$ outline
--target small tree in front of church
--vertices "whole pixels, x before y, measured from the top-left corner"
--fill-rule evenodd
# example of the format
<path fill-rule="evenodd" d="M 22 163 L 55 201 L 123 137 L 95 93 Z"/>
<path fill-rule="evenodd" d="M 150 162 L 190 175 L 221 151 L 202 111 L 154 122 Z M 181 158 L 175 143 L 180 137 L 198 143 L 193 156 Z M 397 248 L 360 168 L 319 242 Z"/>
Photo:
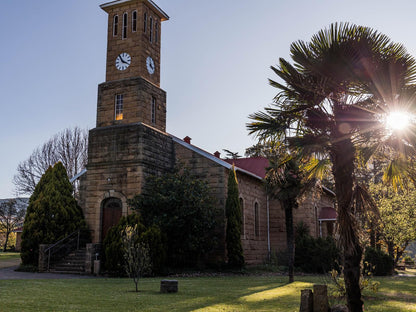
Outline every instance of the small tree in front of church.
<path fill-rule="evenodd" d="M 86 233 L 87 226 L 81 209 L 78 205 L 72 194 L 73 190 L 65 169 L 61 162 L 59 162 L 52 167 L 48 168 L 41 178 L 30 198 L 24 223 L 22 237 L 21 250 L 22 264 L 38 266 L 39 248 L 39 244 L 53 244 L 66 236 L 79 229 Z"/>
<path fill-rule="evenodd" d="M 151 272 L 151 262 L 149 248 L 141 239 L 141 234 L 140 236 L 137 230 L 138 225 L 133 226 L 128 226 L 124 231 L 122 236 L 122 240 L 124 261 L 124 266 L 126 274 L 133 280 L 135 284 L 135 289 L 138 293 L 138 284 L 139 280 L 143 275 Z"/>
<path fill-rule="evenodd" d="M 228 182 L 228 190 L 226 202 L 226 217 L 227 221 L 226 232 L 226 242 L 227 248 L 228 264 L 230 268 L 241 269 L 244 265 L 244 258 L 242 246 L 241 241 L 241 223 L 242 217 L 239 197 L 238 184 L 234 167 L 229 171 Z"/>

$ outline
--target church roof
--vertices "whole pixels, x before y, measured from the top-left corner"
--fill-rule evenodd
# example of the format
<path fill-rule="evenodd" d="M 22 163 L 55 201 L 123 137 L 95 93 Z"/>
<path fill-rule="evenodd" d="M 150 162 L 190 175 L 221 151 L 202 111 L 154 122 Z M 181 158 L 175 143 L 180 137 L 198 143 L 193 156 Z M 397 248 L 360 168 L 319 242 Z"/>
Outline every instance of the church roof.
<path fill-rule="evenodd" d="M 169 16 L 157 5 L 151 0 L 142 0 L 149 4 L 155 9 L 162 21 L 169 20 Z M 119 5 L 134 1 L 135 0 L 116 0 L 114 1 L 113 1 L 100 5 L 100 9 L 101 8 L 106 11 L 106 9 L 110 7 Z"/>
<path fill-rule="evenodd" d="M 174 136 L 170 134 L 169 134 L 173 140 L 175 142 L 187 148 L 208 159 L 228 169 L 232 169 L 232 163 L 230 163 L 217 157 L 212 154 L 208 152 L 203 150 L 196 146 L 186 142 L 185 141 Z M 235 170 L 243 173 L 253 177 L 257 179 L 261 180 L 265 177 L 257 174 L 257 173 L 235 165 Z"/>
<path fill-rule="evenodd" d="M 244 169 L 255 174 L 260 177 L 265 178 L 266 174 L 266 168 L 269 167 L 269 162 L 267 158 L 263 157 L 254 157 L 250 158 L 245 158 L 229 159 L 225 159 L 226 162 L 230 164 L 234 164 L 236 167 Z"/>

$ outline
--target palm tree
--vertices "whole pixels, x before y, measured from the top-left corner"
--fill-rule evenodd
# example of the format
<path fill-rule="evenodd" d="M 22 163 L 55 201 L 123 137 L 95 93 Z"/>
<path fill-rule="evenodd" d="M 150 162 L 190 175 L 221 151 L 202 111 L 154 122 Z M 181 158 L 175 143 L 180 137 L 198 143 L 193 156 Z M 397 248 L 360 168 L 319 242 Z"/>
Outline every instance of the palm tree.
<path fill-rule="evenodd" d="M 307 157 L 315 156 L 316 164 L 330 160 L 332 173 L 335 184 L 340 242 L 343 251 L 344 273 L 349 311 L 362 311 L 361 291 L 359 285 L 362 250 L 359 239 L 354 211 L 355 170 L 357 165 L 357 159 L 364 163 L 369 160 L 374 153 L 390 152 L 389 164 L 385 176 L 397 184 L 403 182 L 398 173 L 403 172 L 408 175 L 413 173 L 406 164 L 413 156 L 404 156 L 413 151 L 415 136 L 398 135 L 387 132 L 381 121 L 389 111 L 407 105 L 407 109 L 414 109 L 416 67 L 414 59 L 408 55 L 402 45 L 391 42 L 389 38 L 370 28 L 350 24 L 336 23 L 313 36 L 310 42 L 299 41 L 292 43 L 290 51 L 293 65 L 281 58 L 277 67 L 271 68 L 284 83 L 270 80 L 270 84 L 279 90 L 274 105 L 250 116 L 253 121 L 247 125 L 250 133 L 258 135 L 260 139 L 289 137 L 288 142 L 298 153 Z"/>
<path fill-rule="evenodd" d="M 294 271 L 295 249 L 294 229 L 293 218 L 293 210 L 298 207 L 298 200 L 303 188 L 302 174 L 297 159 L 290 157 L 286 157 L 286 159 L 275 161 L 270 159 L 270 166 L 268 169 L 266 176 L 266 187 L 269 194 L 274 198 L 278 199 L 284 211 L 285 215 L 286 236 L 289 274 L 289 283 L 294 282 Z"/>

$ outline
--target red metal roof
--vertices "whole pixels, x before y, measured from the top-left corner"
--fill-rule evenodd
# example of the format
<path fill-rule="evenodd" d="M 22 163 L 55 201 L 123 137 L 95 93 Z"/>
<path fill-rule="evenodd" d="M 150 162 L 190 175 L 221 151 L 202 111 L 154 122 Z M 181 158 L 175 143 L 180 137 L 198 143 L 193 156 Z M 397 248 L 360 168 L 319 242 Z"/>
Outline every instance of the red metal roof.
<path fill-rule="evenodd" d="M 320 211 L 318 219 L 321 220 L 336 220 L 337 218 L 337 213 L 335 209 L 336 208 L 330 207 L 322 207 Z"/>
<path fill-rule="evenodd" d="M 228 159 L 223 159 L 230 164 L 234 164 L 236 168 L 237 167 L 243 169 L 252 173 L 260 177 L 265 178 L 266 174 L 266 168 L 269 167 L 269 160 L 263 157 L 254 157 L 252 158 L 246 158 Z"/>

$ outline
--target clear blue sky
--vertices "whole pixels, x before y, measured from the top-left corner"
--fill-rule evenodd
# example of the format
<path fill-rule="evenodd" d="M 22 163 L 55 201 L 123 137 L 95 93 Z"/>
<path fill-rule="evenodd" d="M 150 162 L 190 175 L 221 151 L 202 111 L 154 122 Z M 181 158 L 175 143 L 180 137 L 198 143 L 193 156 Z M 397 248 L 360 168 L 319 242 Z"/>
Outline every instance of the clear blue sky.
<path fill-rule="evenodd" d="M 393 41 L 403 43 L 411 54 L 416 56 L 416 40 L 414 34 L 416 27 L 416 1 L 310 0 L 287 1 L 279 0 L 154 0 L 171 18 L 162 25 L 162 43 L 161 86 L 167 93 L 167 131 L 181 138 L 190 136 L 194 144 L 210 152 L 220 151 L 224 148 L 244 154 L 245 148 L 254 144 L 255 140 L 249 137 L 245 125 L 248 121 L 248 115 L 262 109 L 271 103 L 276 91 L 268 85 L 267 78 L 275 78 L 269 66 L 276 64 L 279 57 L 288 58 L 290 43 L 299 39 L 308 40 L 315 33 L 335 21 L 345 21 L 372 27 L 389 36 Z M 14 196 L 12 181 L 17 165 L 28 157 L 35 148 L 63 129 L 76 126 L 92 129 L 95 125 L 97 85 L 105 80 L 107 14 L 98 7 L 107 0 L 0 0 L 0 38 L 2 38 L 0 52 L 0 85 L 2 120 L 0 124 L 0 199 Z"/>

